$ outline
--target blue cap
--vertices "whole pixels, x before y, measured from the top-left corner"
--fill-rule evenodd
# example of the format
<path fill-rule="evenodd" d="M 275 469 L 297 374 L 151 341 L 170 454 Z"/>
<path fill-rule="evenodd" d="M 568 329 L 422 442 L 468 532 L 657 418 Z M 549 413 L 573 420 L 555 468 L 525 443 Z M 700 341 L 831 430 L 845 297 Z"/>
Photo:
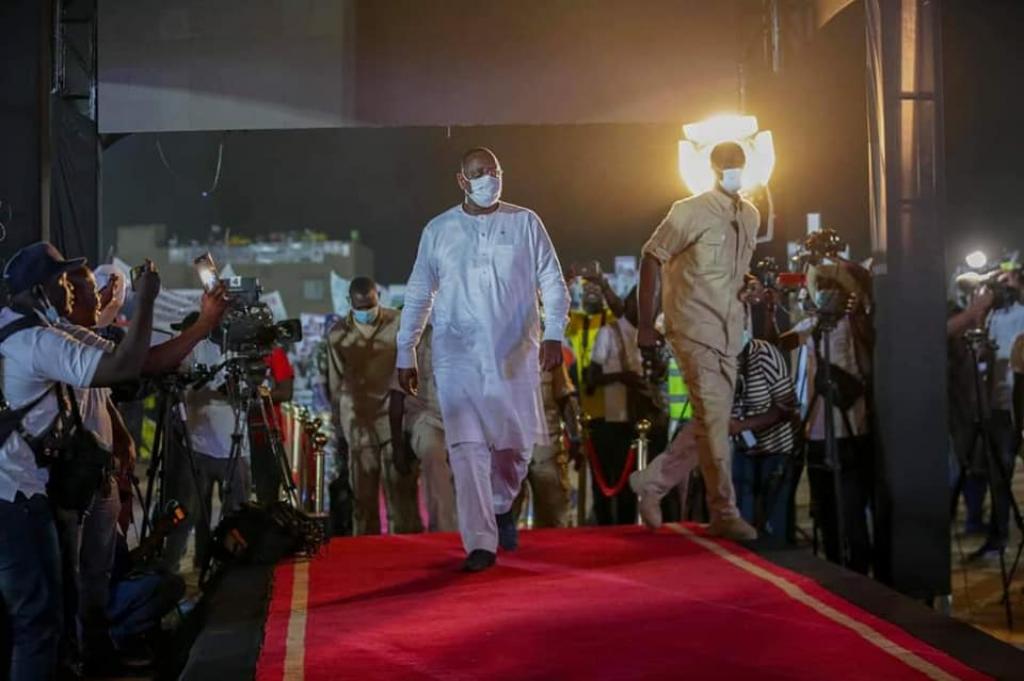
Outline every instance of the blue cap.
<path fill-rule="evenodd" d="M 12 295 L 26 291 L 37 285 L 44 284 L 60 274 L 80 268 L 86 263 L 86 258 L 65 259 L 57 248 L 48 242 L 38 242 L 20 249 L 8 262 L 3 273 L 3 279 L 8 291 Z"/>

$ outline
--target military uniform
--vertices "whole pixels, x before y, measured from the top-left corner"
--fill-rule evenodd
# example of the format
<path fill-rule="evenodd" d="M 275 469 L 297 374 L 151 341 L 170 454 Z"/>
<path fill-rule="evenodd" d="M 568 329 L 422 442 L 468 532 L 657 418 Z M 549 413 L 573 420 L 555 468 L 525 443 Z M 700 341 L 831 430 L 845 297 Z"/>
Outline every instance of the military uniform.
<path fill-rule="evenodd" d="M 527 479 L 533 498 L 534 528 L 568 527 L 569 521 L 571 484 L 569 474 L 569 455 L 562 436 L 564 431 L 560 403 L 575 393 L 565 365 L 550 372 L 541 372 L 541 392 L 549 438 L 549 443 L 535 445 L 533 449 Z M 522 499 L 520 495 L 515 511 L 518 517 Z"/>
<path fill-rule="evenodd" d="M 394 466 L 390 437 L 388 409 L 397 349 L 396 338 L 399 326 L 399 314 L 397 310 L 381 307 L 376 320 L 370 325 L 358 325 L 350 314 L 338 322 L 328 335 L 328 385 L 333 410 L 349 446 L 349 474 L 354 497 L 354 528 L 357 535 L 380 533 L 379 490 L 383 484 L 391 532 L 399 533 L 419 532 L 423 530 L 417 503 L 417 480 L 415 474 L 401 475 Z"/>

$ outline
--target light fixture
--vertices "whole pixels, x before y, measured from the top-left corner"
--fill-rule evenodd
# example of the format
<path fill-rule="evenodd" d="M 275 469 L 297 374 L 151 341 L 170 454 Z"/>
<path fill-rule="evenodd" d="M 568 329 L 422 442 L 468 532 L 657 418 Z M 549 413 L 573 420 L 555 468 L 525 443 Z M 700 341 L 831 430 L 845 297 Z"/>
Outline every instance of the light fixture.
<path fill-rule="evenodd" d="M 723 114 L 695 123 L 683 125 L 683 139 L 679 143 L 679 168 L 681 177 L 690 191 L 696 194 L 712 189 L 715 184 L 715 175 L 710 162 L 710 154 L 715 145 L 727 141 L 735 141 L 745 150 L 747 161 L 742 178 L 742 191 L 749 192 L 768 183 L 775 165 L 775 155 L 771 131 L 758 131 L 758 122 L 755 116 L 732 114 Z"/>
<path fill-rule="evenodd" d="M 973 269 L 980 269 L 986 266 L 988 262 L 988 259 L 985 253 L 979 250 L 980 251 L 975 251 L 967 255 L 965 259 L 967 266 Z"/>

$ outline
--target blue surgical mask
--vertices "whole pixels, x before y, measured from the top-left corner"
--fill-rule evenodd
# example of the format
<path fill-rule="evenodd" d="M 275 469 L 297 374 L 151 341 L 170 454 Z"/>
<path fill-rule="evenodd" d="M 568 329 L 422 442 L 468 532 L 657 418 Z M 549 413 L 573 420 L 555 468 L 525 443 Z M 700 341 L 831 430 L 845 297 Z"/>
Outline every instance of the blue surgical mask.
<path fill-rule="evenodd" d="M 502 188 L 502 183 L 501 179 L 492 175 L 486 174 L 480 177 L 471 179 L 467 178 L 466 179 L 470 186 L 470 191 L 466 192 L 468 199 L 477 206 L 481 208 L 488 208 L 496 204 L 500 199 Z"/>
<path fill-rule="evenodd" d="M 353 317 L 357 323 L 368 325 L 373 323 L 377 318 L 379 311 L 379 306 L 375 306 L 371 308 L 361 310 L 355 309 L 352 311 Z"/>
<path fill-rule="evenodd" d="M 743 168 L 730 168 L 722 171 L 721 187 L 726 191 L 734 194 L 739 192 L 742 186 L 742 178 Z"/>

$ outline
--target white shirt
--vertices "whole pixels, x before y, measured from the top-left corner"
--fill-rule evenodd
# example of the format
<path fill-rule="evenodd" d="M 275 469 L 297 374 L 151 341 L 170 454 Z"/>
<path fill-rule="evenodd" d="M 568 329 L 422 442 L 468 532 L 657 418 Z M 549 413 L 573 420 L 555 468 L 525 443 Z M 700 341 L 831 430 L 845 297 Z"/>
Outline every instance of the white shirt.
<path fill-rule="evenodd" d="M 539 216 L 527 209 L 503 202 L 493 213 L 472 216 L 457 205 L 433 219 L 424 230 L 413 270 L 407 285 L 398 341 L 397 367 L 415 367 L 415 347 L 432 312 L 434 377 L 449 445 L 465 442 L 485 443 L 497 449 L 526 449 L 547 440 L 540 389 L 539 346 L 541 335 L 538 301 L 539 290 L 545 311 L 544 340 L 562 341 L 570 299 L 555 251 Z"/>
<path fill-rule="evenodd" d="M 108 405 L 112 390 L 104 386 L 103 388 L 78 388 L 74 389 L 76 399 L 84 426 L 93 433 L 98 443 L 109 451 L 113 451 L 113 427 Z M 92 347 L 100 348 L 104 353 L 114 352 L 115 344 L 111 341 L 101 337 L 89 329 L 62 321 L 57 326 L 74 338 Z"/>
<path fill-rule="evenodd" d="M 637 330 L 626 318 L 619 318 L 612 324 L 606 325 L 599 330 L 591 354 L 591 363 L 600 364 L 603 372 L 607 374 L 629 372 L 642 374 L 642 357 L 636 341 Z M 622 381 L 604 385 L 605 419 L 610 422 L 624 423 L 629 421 L 627 387 Z M 622 366 L 625 357 L 626 367 Z"/>
<path fill-rule="evenodd" d="M 193 451 L 224 460 L 230 456 L 231 439 L 236 423 L 235 411 L 225 395 L 218 390 L 226 382 L 226 373 L 222 368 L 200 389 L 186 391 L 187 424 Z M 211 369 L 223 362 L 224 358 L 218 345 L 205 339 L 196 345 L 184 363 L 190 369 L 199 364 Z M 242 456 L 248 456 L 247 435 L 247 414 L 242 414 Z"/>
<path fill-rule="evenodd" d="M 1010 364 L 1011 351 L 1015 340 L 1024 330 L 1024 304 L 1018 302 L 1007 308 L 995 310 L 990 314 L 988 328 L 990 337 L 997 345 L 994 359 L 992 409 L 1012 411 L 1013 370 Z"/>
<path fill-rule="evenodd" d="M 10 336 L 0 346 L 0 355 L 3 359 L 3 394 L 13 409 L 23 407 L 47 392 L 58 382 L 83 388 L 90 385 L 104 352 L 79 341 L 55 327 L 47 325 L 27 329 Z M 33 451 L 17 433 L 13 433 L 0 447 L 0 500 L 13 501 L 19 491 L 28 497 L 44 493 L 48 477 L 48 470 L 37 467 Z M 39 435 L 51 425 L 60 411 L 56 395 L 52 391 L 25 416 L 22 422 L 24 429 L 32 435 Z M 7 307 L 0 310 L 0 328 L 22 316 Z"/>

